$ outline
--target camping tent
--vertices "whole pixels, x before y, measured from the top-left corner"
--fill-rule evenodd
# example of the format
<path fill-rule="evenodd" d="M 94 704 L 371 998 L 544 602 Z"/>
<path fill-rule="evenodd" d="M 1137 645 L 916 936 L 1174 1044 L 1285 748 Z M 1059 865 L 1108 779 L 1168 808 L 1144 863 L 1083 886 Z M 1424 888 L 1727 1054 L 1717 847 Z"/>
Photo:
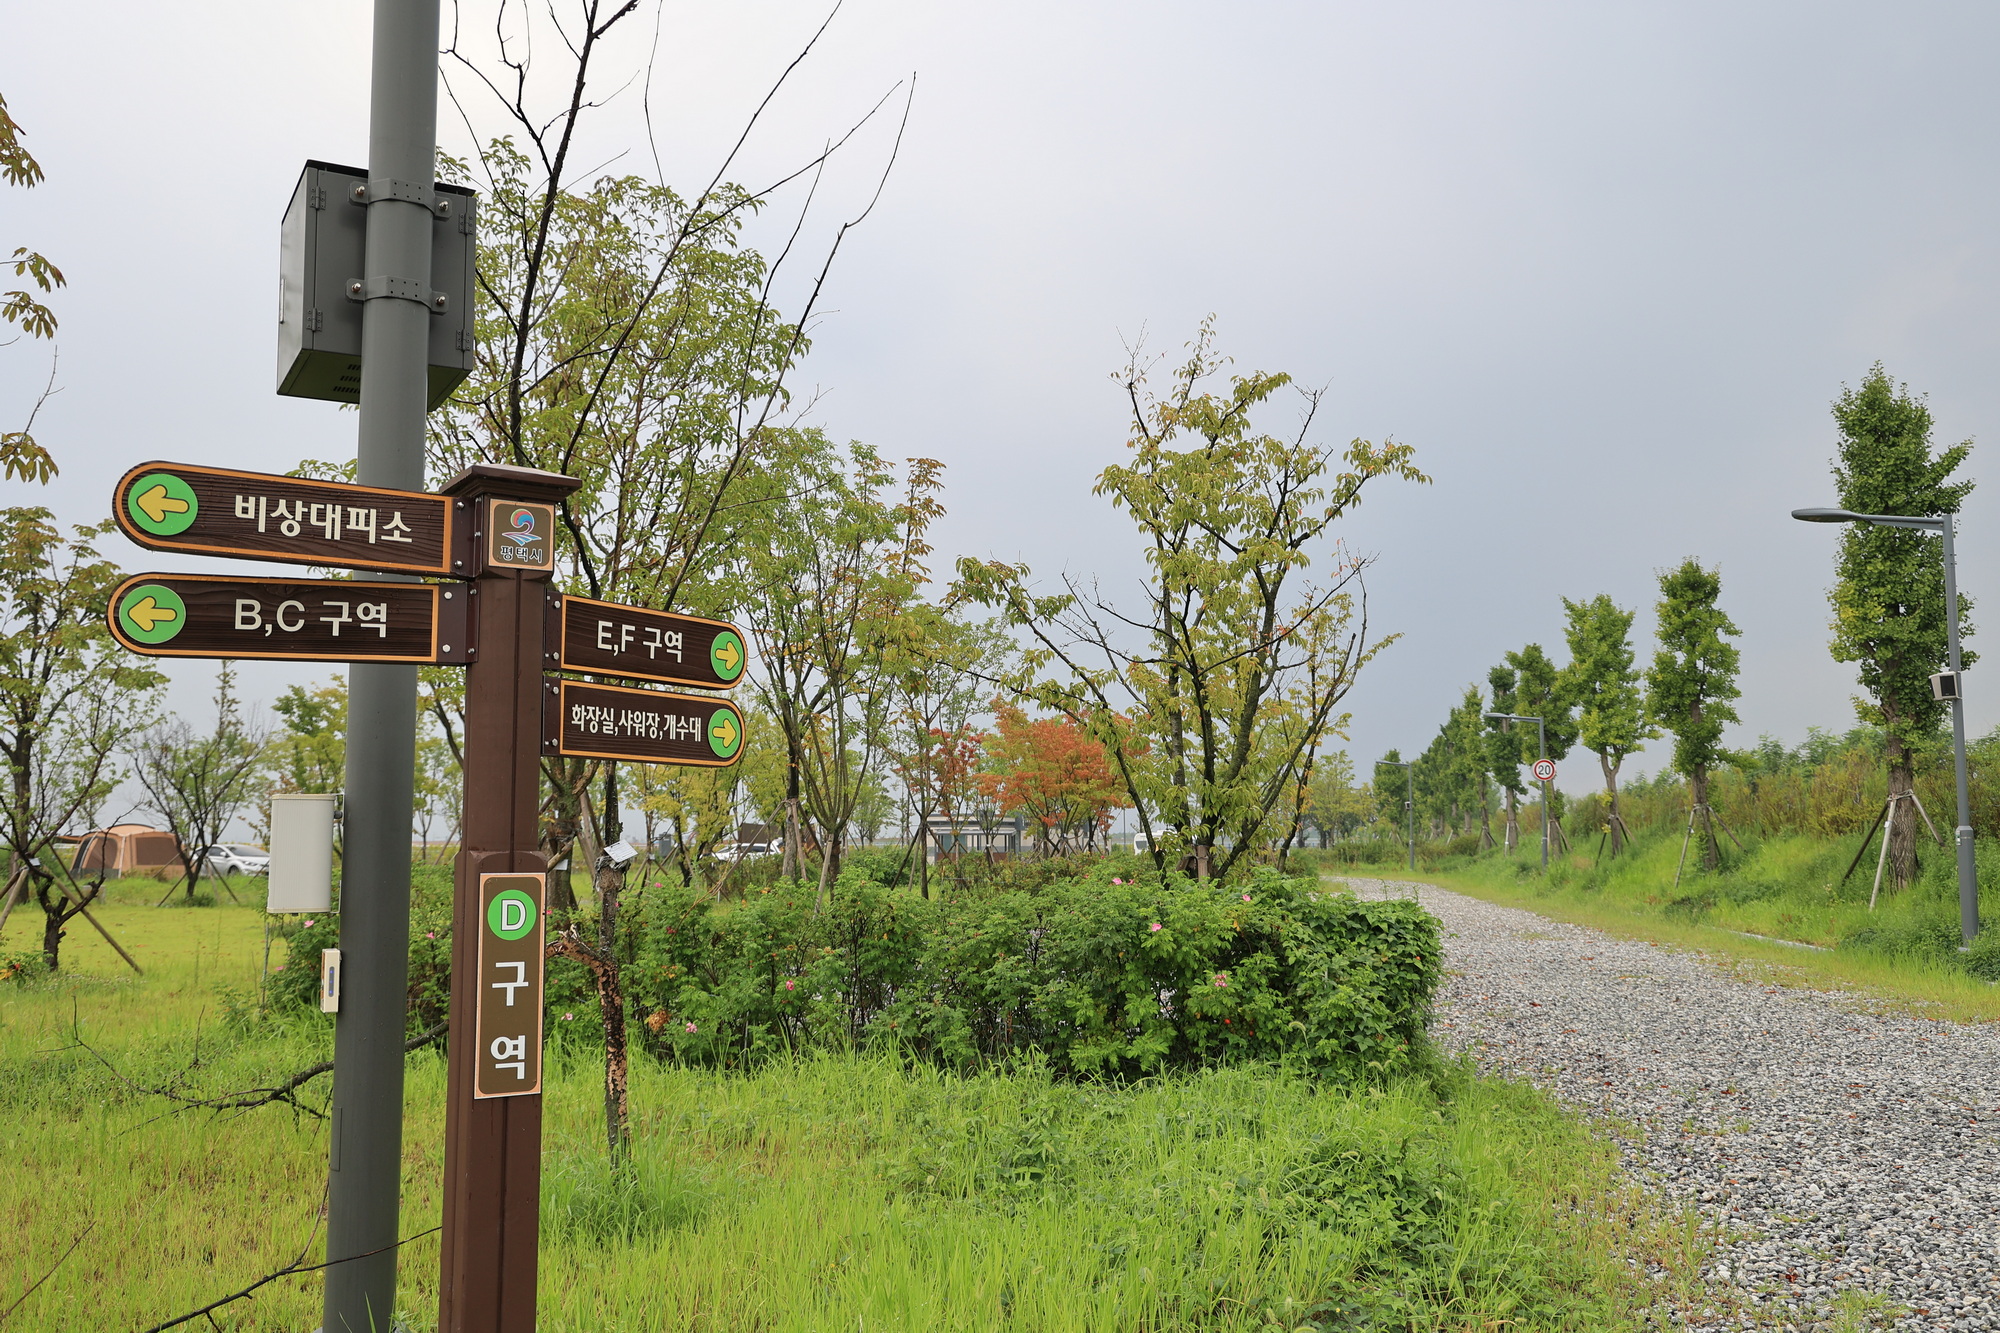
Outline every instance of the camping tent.
<path fill-rule="evenodd" d="M 180 865 L 178 842 L 170 832 L 136 824 L 119 824 L 82 835 L 73 863 L 76 874 L 94 874 L 102 870 L 109 877 Z"/>

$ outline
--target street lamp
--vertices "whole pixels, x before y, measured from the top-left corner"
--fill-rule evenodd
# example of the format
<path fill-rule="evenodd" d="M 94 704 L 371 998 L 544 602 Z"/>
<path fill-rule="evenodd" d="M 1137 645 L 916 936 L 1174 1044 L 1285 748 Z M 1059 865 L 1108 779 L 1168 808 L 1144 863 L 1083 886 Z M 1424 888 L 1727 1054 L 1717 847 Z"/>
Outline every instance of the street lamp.
<path fill-rule="evenodd" d="M 1406 800 L 1405 804 L 1407 819 L 1409 858 L 1409 867 L 1412 872 L 1416 870 L 1415 853 L 1413 784 L 1413 762 L 1377 760 L 1376 764 L 1378 768 L 1382 766 L 1402 766 L 1406 772 Z"/>
<path fill-rule="evenodd" d="M 1947 648 L 1947 672 L 1932 678 L 1935 695 L 1951 700 L 1952 709 L 1957 810 L 1956 845 L 1962 938 L 1968 946 L 1979 933 L 1978 904 L 1972 828 L 1970 824 L 1965 733 L 1961 677 L 1961 658 L 1954 539 L 1955 515 L 1919 516 L 1865 514 L 1833 508 L 1804 508 L 1791 511 L 1793 519 L 1819 523 L 1861 522 L 1873 525 L 1935 531 L 1941 535 L 1946 597 Z"/>
<path fill-rule="evenodd" d="M 1545 719 L 1541 717 L 1490 712 L 1483 715 L 1486 719 L 1507 722 L 1534 722 L 1538 728 L 1538 761 L 1546 759 L 1546 742 Z M 1545 874 L 1548 868 L 1550 840 L 1550 824 L 1549 781 L 1538 778 L 1542 788 L 1541 802 L 1542 812 L 1542 867 Z"/>

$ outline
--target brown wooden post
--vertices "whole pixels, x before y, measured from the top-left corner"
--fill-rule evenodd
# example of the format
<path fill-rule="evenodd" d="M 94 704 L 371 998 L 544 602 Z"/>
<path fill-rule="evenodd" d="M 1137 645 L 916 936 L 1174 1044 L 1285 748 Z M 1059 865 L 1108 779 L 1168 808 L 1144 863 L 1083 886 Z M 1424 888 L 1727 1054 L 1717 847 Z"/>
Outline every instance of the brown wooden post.
<path fill-rule="evenodd" d="M 478 465 L 442 488 L 456 503 L 455 527 L 470 534 L 460 553 L 470 583 L 473 651 L 467 670 L 462 843 L 456 869 L 439 1333 L 532 1333 L 535 1328 L 541 1127 L 540 1058 L 541 960 L 536 956 L 522 1010 L 532 1001 L 532 1090 L 511 1096 L 504 1088 L 507 1070 L 527 1084 L 527 1072 L 504 1065 L 496 1083 L 491 1062 L 515 1055 L 502 1041 L 482 1043 L 480 1002 L 494 987 L 481 974 L 480 949 L 495 875 L 535 876 L 545 871 L 538 830 L 547 582 L 553 561 L 554 506 L 580 483 L 557 474 L 497 465 Z"/>

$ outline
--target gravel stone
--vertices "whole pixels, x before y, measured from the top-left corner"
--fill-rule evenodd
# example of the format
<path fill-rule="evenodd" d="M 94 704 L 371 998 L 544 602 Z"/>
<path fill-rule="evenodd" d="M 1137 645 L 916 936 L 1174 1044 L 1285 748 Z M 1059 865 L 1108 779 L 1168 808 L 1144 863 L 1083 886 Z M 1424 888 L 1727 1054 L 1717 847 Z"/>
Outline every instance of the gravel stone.
<path fill-rule="evenodd" d="M 1427 886 L 1350 878 L 1361 897 L 1417 897 L 1444 925 L 1447 976 L 1431 1029 L 1444 1050 L 1470 1052 L 1485 1070 L 1530 1080 L 1577 1109 L 1640 1129 L 1618 1135 L 1627 1163 L 1639 1177 L 1676 1199 L 1691 1201 L 1724 1231 L 1705 1279 L 1733 1314 L 1697 1317 L 1684 1326 L 1702 1331 L 1755 1327 L 2000 1330 L 2000 1030 L 1877 1012 L 1859 998 L 1744 980 L 1725 959 L 1611 936 Z M 1904 1310 L 1880 1323 L 1833 1323 L 1832 1302 L 1849 1291 L 1873 1294 Z"/>

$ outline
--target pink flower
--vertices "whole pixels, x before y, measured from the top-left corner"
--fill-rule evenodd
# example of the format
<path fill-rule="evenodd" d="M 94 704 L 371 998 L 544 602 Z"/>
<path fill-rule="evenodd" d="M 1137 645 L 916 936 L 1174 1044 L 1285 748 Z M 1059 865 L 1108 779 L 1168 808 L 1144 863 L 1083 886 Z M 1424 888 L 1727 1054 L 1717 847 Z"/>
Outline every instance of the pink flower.
<path fill-rule="evenodd" d="M 1228 982 L 1227 975 L 1223 973 L 1219 973 L 1214 976 L 1213 985 L 1218 988 L 1223 988 L 1227 986 Z"/>
<path fill-rule="evenodd" d="M 562 1015 L 563 1021 L 573 1021 L 574 1015 L 567 1012 Z"/>
<path fill-rule="evenodd" d="M 313 919 L 308 919 L 303 923 L 308 928 L 312 927 L 315 923 Z"/>
<path fill-rule="evenodd" d="M 698 1030 L 696 1023 L 689 1022 L 685 1024 L 686 1030 L 689 1034 L 695 1034 Z"/>
<path fill-rule="evenodd" d="M 787 980 L 784 984 L 784 988 L 788 991 L 795 989 L 795 982 L 792 980 Z"/>
<path fill-rule="evenodd" d="M 436 939 L 436 931 L 429 931 L 425 933 L 427 939 Z"/>
<path fill-rule="evenodd" d="M 1115 885 L 1124 885 L 1124 880 L 1119 878 L 1113 878 L 1111 883 Z"/>
<path fill-rule="evenodd" d="M 1163 929 L 1162 923 L 1157 922 L 1152 922 L 1149 928 L 1150 932 L 1157 932 Z"/>
<path fill-rule="evenodd" d="M 1252 901 L 1251 894 L 1245 893 L 1241 895 L 1243 901 L 1248 902 Z"/>

